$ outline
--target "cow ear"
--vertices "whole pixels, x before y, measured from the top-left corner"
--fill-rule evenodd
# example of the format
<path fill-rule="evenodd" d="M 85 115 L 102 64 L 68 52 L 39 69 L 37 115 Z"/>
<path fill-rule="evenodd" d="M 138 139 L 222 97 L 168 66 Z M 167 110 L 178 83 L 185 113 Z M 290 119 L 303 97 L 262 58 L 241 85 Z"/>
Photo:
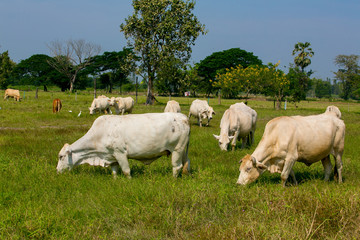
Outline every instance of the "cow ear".
<path fill-rule="evenodd" d="M 242 162 L 242 159 L 240 159 L 239 164 L 243 163 Z"/>
<path fill-rule="evenodd" d="M 67 143 L 64 145 L 66 154 L 71 154 L 72 152 L 70 145 Z"/>
<path fill-rule="evenodd" d="M 216 138 L 215 139 L 219 140 L 220 138 L 220 136 L 214 134 L 212 135 Z"/>
<path fill-rule="evenodd" d="M 256 167 L 260 169 L 261 170 L 266 170 L 267 168 L 267 166 L 259 162 L 257 162 Z"/>
<path fill-rule="evenodd" d="M 216 114 L 214 110 L 212 114 L 216 115 Z"/>

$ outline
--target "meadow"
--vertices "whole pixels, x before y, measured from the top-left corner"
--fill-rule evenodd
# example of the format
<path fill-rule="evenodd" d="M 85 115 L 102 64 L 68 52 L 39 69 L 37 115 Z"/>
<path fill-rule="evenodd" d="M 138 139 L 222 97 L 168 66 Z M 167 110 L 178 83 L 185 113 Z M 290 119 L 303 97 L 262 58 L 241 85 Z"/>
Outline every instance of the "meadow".
<path fill-rule="evenodd" d="M 146 166 L 135 160 L 129 160 L 133 179 L 127 179 L 122 173 L 114 180 L 110 169 L 83 165 L 63 174 L 57 174 L 56 169 L 59 151 L 65 143 L 72 143 L 85 134 L 99 114 L 90 116 L 88 109 L 93 97 L 91 93 L 83 92 L 76 94 L 39 91 L 39 97 L 35 100 L 35 92 L 26 92 L 25 98 L 20 102 L 0 100 L 0 239 L 360 239 L 360 147 L 360 103 L 305 101 L 298 104 L 298 108 L 288 102 L 286 110 L 274 110 L 272 101 L 250 99 L 248 105 L 258 112 L 258 120 L 254 146 L 242 150 L 239 144 L 235 151 L 222 152 L 212 134 L 220 134 L 219 126 L 222 115 L 229 106 L 239 100 L 222 100 L 220 106 L 217 99 L 208 99 L 216 114 L 208 127 L 200 128 L 194 118 L 190 118 L 191 130 L 189 153 L 192 171 L 191 175 L 173 178 L 170 158 L 163 157 Z M 246 153 L 252 153 L 261 138 L 266 123 L 273 118 L 282 115 L 309 115 L 323 113 L 328 105 L 339 106 L 346 126 L 345 149 L 343 157 L 343 185 L 333 181 L 323 182 L 323 169 L 321 161 L 309 167 L 301 163 L 296 163 L 294 169 L 299 185 L 282 187 L 279 174 L 265 173 L 255 182 L 246 187 L 235 185 L 239 174 L 239 161 Z M 145 106 L 145 96 L 140 96 L 132 113 L 162 112 L 169 97 L 157 97 L 158 101 L 154 106 Z M 180 103 L 183 113 L 187 115 L 193 98 L 172 98 Z M 53 98 L 61 98 L 64 108 L 57 114 L 52 114 L 52 102 Z M 5 91 L 0 91 L 2 97 Z"/>

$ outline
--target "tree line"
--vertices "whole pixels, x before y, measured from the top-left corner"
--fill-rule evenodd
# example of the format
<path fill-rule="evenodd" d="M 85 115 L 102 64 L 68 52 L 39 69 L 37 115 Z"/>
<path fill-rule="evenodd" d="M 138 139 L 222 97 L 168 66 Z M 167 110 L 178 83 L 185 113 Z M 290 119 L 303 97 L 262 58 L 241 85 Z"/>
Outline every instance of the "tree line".
<path fill-rule="evenodd" d="M 287 74 L 278 68 L 279 63 L 271 63 L 265 64 L 256 56 L 252 53 L 239 48 L 234 48 L 213 53 L 194 65 L 189 64 L 193 45 L 198 37 L 207 33 L 205 25 L 201 23 L 193 13 L 195 2 L 186 0 L 133 0 L 134 12 L 120 26 L 120 32 L 123 32 L 129 44 L 120 51 L 106 52 L 99 54 L 101 50 L 100 46 L 81 40 L 55 41 L 47 44 L 52 56 L 37 54 L 17 64 L 11 60 L 8 51 L 0 53 L 0 87 L 4 89 L 9 85 L 26 85 L 43 86 L 45 92 L 50 85 L 58 86 L 62 91 L 68 90 L 72 91 L 88 87 L 105 88 L 110 92 L 116 87 L 130 86 L 129 90 L 136 87 L 131 77 L 135 74 L 141 77 L 141 87 L 146 88 L 147 93 L 147 104 L 153 104 L 155 100 L 154 91 L 162 95 L 182 95 L 188 91 L 194 96 L 201 94 L 208 96 L 221 94 L 222 97 L 233 98 L 243 97 L 247 98 L 249 94 L 261 94 L 272 97 L 280 104 L 285 98 L 291 101 L 297 102 L 304 99 L 310 94 L 317 97 L 330 97 L 336 95 L 344 99 L 360 99 L 359 55 L 338 55 L 333 62 L 340 68 L 334 75 L 333 81 L 311 78 L 313 71 L 308 69 L 311 64 L 311 57 L 315 54 L 309 42 L 295 44 L 292 54 L 295 61 L 289 65 Z"/>

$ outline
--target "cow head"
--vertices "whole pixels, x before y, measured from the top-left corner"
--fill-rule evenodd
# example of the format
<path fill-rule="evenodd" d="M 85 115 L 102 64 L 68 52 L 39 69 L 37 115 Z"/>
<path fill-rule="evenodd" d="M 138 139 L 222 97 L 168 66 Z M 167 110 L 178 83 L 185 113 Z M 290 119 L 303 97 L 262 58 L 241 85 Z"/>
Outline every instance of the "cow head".
<path fill-rule="evenodd" d="M 116 102 L 116 98 L 115 97 L 111 97 L 108 101 L 110 106 L 114 106 Z"/>
<path fill-rule="evenodd" d="M 215 115 L 215 113 L 212 107 L 209 107 L 207 111 L 207 115 L 209 120 L 213 119 L 212 118 L 212 115 Z"/>
<path fill-rule="evenodd" d="M 213 135 L 219 142 L 219 146 L 221 150 L 226 151 L 227 151 L 228 145 L 230 142 L 234 137 L 235 136 L 228 136 L 223 135 L 219 136 L 214 134 Z"/>
<path fill-rule="evenodd" d="M 58 164 L 57 167 L 57 172 L 60 173 L 67 169 L 70 170 L 73 168 L 72 153 L 71 148 L 70 150 L 70 145 L 66 143 L 60 151 L 58 156 L 59 158 Z"/>
<path fill-rule="evenodd" d="M 95 114 L 95 108 L 91 106 L 90 108 L 89 106 L 90 114 L 92 114 L 90 115 Z"/>
<path fill-rule="evenodd" d="M 253 182 L 267 169 L 266 165 L 263 164 L 259 162 L 253 157 L 251 155 L 247 154 L 241 161 L 240 159 L 240 174 L 238 179 L 237 184 L 245 185 Z"/>

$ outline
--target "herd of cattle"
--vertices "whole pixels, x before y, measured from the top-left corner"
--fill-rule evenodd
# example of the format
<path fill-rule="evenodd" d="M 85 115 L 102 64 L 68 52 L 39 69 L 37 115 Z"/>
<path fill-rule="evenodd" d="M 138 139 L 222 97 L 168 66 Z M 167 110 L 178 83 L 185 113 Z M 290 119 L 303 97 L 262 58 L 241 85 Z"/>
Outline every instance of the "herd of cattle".
<path fill-rule="evenodd" d="M 89 109 L 91 115 L 100 112 L 112 114 L 110 107 L 114 107 L 117 115 L 105 115 L 98 117 L 85 135 L 70 145 L 66 143 L 59 153 L 57 171 L 71 170 L 75 166 L 85 163 L 96 166 L 110 167 L 115 177 L 120 167 L 125 176 L 131 178 L 128 159 L 135 159 L 141 161 L 145 164 L 149 164 L 163 155 L 171 156 L 174 178 L 181 173 L 186 174 L 190 173 L 190 161 L 188 157 L 188 151 L 190 135 L 190 126 L 189 122 L 191 115 L 198 119 L 198 126 L 202 127 L 202 120 L 207 119 L 207 127 L 215 113 L 214 109 L 204 100 L 194 100 L 191 104 L 188 117 L 181 113 L 181 109 L 179 103 L 173 100 L 168 102 L 163 113 L 129 114 L 124 116 L 124 113 L 132 113 L 134 101 L 131 97 L 123 98 L 109 98 L 103 95 L 94 99 Z M 328 106 L 323 114 L 307 116 L 285 116 L 274 118 L 267 123 L 262 137 L 252 155 L 248 154 L 240 160 L 240 173 L 237 183 L 243 185 L 253 182 L 263 173 L 267 170 L 272 173 L 279 172 L 284 187 L 290 175 L 295 185 L 297 183 L 293 169 L 295 161 L 302 162 L 309 166 L 316 162 L 321 161 L 323 165 L 325 174 L 325 180 L 329 180 L 332 170 L 330 155 L 335 158 L 334 175 L 340 184 L 342 180 L 342 157 L 344 149 L 345 125 L 341 117 L 341 111 L 335 106 Z M 231 141 L 231 149 L 235 150 L 236 140 L 242 140 L 242 147 L 253 144 L 258 112 L 241 102 L 231 105 L 223 114 L 220 124 L 220 135 L 212 135 L 218 140 L 220 149 L 226 151 Z M 20 101 L 20 95 L 18 90 L 6 89 L 4 98 L 13 97 L 16 101 Z M 53 103 L 53 112 L 59 112 L 62 105 L 60 99 L 55 99 Z"/>

